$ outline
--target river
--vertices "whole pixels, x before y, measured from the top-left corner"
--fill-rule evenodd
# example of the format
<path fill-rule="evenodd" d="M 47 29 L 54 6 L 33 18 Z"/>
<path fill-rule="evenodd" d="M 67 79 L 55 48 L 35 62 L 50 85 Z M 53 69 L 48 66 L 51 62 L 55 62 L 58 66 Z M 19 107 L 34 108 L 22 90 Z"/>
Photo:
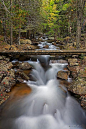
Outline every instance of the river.
<path fill-rule="evenodd" d="M 60 84 L 60 83 L 56 76 L 58 71 L 62 70 L 69 64 L 65 63 L 60 63 L 56 62 L 54 63 L 50 62 L 50 56 L 44 56 L 40 55 L 42 56 L 37 56 L 37 61 L 33 61 L 29 60 L 26 62 L 29 62 L 33 67 L 31 74 L 31 75 L 33 79 L 32 80 L 24 81 L 25 84 L 25 89 L 27 92 L 26 96 L 23 92 L 23 97 L 19 97 L 18 101 L 17 98 L 13 103 L 9 103 L 9 108 L 5 109 L 0 122 L 0 129 L 85 129 L 86 127 L 86 115 L 84 111 L 80 106 L 80 105 L 70 94 L 64 86 L 65 85 Z M 19 90 L 18 94 L 21 90 L 21 89 L 19 86 Z M 23 89 L 24 92 L 24 86 L 23 87 L 21 86 Z M 28 85 L 28 88 L 26 88 L 27 87 Z"/>

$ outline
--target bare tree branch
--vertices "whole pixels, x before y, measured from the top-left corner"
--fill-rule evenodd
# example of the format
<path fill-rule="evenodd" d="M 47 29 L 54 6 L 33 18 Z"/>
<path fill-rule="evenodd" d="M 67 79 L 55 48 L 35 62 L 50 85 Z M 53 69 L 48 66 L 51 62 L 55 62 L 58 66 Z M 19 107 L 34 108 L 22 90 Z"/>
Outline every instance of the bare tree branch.
<path fill-rule="evenodd" d="M 4 4 L 5 10 L 9 13 L 10 13 L 4 2 L 4 0 L 2 0 L 3 6 Z"/>

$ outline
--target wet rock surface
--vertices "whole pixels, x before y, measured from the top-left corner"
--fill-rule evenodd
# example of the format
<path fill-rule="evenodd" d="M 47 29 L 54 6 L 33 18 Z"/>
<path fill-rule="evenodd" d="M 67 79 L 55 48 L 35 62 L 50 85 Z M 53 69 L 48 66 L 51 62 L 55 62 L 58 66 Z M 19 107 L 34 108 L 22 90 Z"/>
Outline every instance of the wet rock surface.
<path fill-rule="evenodd" d="M 81 102 L 81 106 L 85 108 L 83 109 L 86 109 L 86 95 L 80 97 Z"/>
<path fill-rule="evenodd" d="M 10 76 L 8 77 L 9 76 L 6 77 L 2 80 L 1 85 L 3 85 L 5 89 L 6 92 L 10 92 L 11 88 L 16 84 L 15 78 Z"/>
<path fill-rule="evenodd" d="M 65 60 L 60 59 L 59 61 L 58 59 L 58 63 L 67 63 L 67 61 Z"/>
<path fill-rule="evenodd" d="M 13 63 L 9 60 L 11 59 L 4 56 L 0 56 L 0 105 L 2 105 L 7 99 L 8 101 L 9 95 L 9 91 L 10 93 L 12 89 L 16 84 L 17 83 L 23 83 L 25 79 L 26 80 L 29 80 L 29 78 L 27 74 L 23 72 L 23 70 L 27 70 L 32 68 L 28 62 L 23 62 L 21 63 L 17 62 Z M 15 68 L 17 68 L 17 71 L 15 71 Z"/>
<path fill-rule="evenodd" d="M 75 58 L 76 57 L 69 59 L 68 60 L 68 67 L 67 67 L 70 72 L 70 75 L 73 79 L 71 84 L 67 86 L 68 85 L 66 85 L 69 91 L 72 91 L 70 92 L 77 94 L 75 95 L 79 95 L 82 97 L 79 98 L 81 102 L 81 106 L 86 109 L 86 56 L 83 56 L 83 58 L 81 57 L 80 59 L 79 57 Z"/>
<path fill-rule="evenodd" d="M 0 91 L 0 105 L 3 104 L 7 99 L 8 101 L 9 96 L 10 95 L 8 95 L 4 92 L 1 93 Z"/>
<path fill-rule="evenodd" d="M 42 47 L 48 49 L 50 47 L 48 45 L 44 45 L 46 46 Z"/>
<path fill-rule="evenodd" d="M 19 69 L 27 70 L 32 68 L 30 64 L 28 62 L 24 62 L 19 64 Z"/>
<path fill-rule="evenodd" d="M 57 78 L 63 79 L 67 80 L 68 78 L 68 76 L 69 72 L 67 71 L 58 71 L 57 76 Z"/>
<path fill-rule="evenodd" d="M 83 57 L 83 59 L 76 55 L 72 56 L 72 58 L 68 58 L 67 62 L 66 60 L 62 60 L 62 59 L 57 61 L 53 60 L 50 62 L 54 63 L 58 63 L 56 62 L 61 63 L 68 63 L 67 68 L 63 68 L 65 69 L 62 71 L 58 71 L 57 75 L 57 79 L 60 79 L 60 84 L 64 85 L 68 90 L 68 91 L 72 93 L 80 103 L 83 108 L 86 109 L 86 56 Z M 69 82 L 69 77 L 72 78 L 72 83 L 71 80 Z M 82 97 L 77 97 L 77 96 L 81 96 Z M 76 64 L 77 62 L 77 66 Z"/>
<path fill-rule="evenodd" d="M 75 78 L 77 77 L 79 72 L 80 68 L 79 66 L 69 66 L 68 64 L 68 69 L 70 72 L 72 77 Z"/>
<path fill-rule="evenodd" d="M 15 73 L 13 69 L 12 70 L 13 65 L 10 61 L 10 59 L 5 57 L 6 56 L 0 56 L 0 105 L 6 101 L 9 97 L 9 95 L 7 95 L 7 92 L 11 92 L 10 91 L 13 85 L 14 86 L 16 84 L 15 77 Z"/>
<path fill-rule="evenodd" d="M 31 78 L 27 77 L 29 76 L 27 75 L 21 70 L 17 70 L 16 75 L 18 76 L 17 81 L 22 82 L 25 80 L 27 80 L 27 81 Z M 23 79 L 24 79 L 24 80 L 23 81 Z"/>
<path fill-rule="evenodd" d="M 82 96 L 79 99 L 81 103 L 81 106 L 86 109 L 86 57 L 85 57 L 82 59 L 81 59 L 78 57 L 75 56 L 69 59 L 67 60 L 69 61 L 63 60 L 62 59 L 57 61 L 58 60 L 52 60 L 51 63 L 68 63 L 67 69 L 66 67 L 63 71 L 59 71 L 57 75 L 57 76 L 61 81 L 63 80 L 66 82 L 62 82 L 65 87 L 67 87 L 68 91 L 70 91 L 75 94 Z M 23 62 L 21 63 L 17 62 L 15 66 L 15 63 L 10 62 L 10 58 L 8 58 L 4 56 L 0 56 L 0 104 L 4 103 L 9 97 L 8 92 L 10 92 L 13 87 L 14 87 L 16 83 L 23 83 L 24 80 L 28 80 L 29 78 L 28 74 L 26 73 L 28 72 L 24 72 L 24 70 L 28 71 L 29 70 L 33 67 L 27 62 Z M 68 77 L 72 77 L 72 83 L 69 84 L 68 79 Z M 17 72 L 14 71 L 16 70 L 12 68 L 17 67 Z M 71 66 L 71 62 L 73 63 Z M 78 63 L 77 65 L 74 63 Z"/>
<path fill-rule="evenodd" d="M 82 78 L 79 78 L 79 77 L 75 80 L 73 80 L 72 85 L 71 83 L 70 87 L 68 87 L 68 91 L 69 90 L 72 92 L 76 94 L 82 95 L 86 95 L 86 79 Z"/>

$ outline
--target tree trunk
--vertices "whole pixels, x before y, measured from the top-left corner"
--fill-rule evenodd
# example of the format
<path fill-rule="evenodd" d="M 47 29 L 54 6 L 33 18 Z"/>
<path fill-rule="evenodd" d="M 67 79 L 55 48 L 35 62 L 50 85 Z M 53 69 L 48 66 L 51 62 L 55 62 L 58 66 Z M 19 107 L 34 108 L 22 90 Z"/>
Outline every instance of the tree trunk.
<path fill-rule="evenodd" d="M 28 30 L 28 38 L 31 39 L 31 32 L 32 31 Z"/>
<path fill-rule="evenodd" d="M 55 29 L 54 32 L 54 40 L 56 43 L 57 37 L 57 29 Z M 58 36 L 60 34 L 59 30 L 58 32 Z"/>
<path fill-rule="evenodd" d="M 21 30 L 20 32 L 21 29 L 19 27 L 19 42 L 18 40 L 20 46 L 20 42 Z"/>
<path fill-rule="evenodd" d="M 4 40 L 7 44 L 7 40 L 6 31 L 6 18 L 3 18 L 3 28 L 4 36 Z"/>
<path fill-rule="evenodd" d="M 80 44 L 81 32 L 81 22 L 78 18 L 77 21 L 77 27 L 76 40 L 76 46 L 78 50 L 80 48 Z"/>
<path fill-rule="evenodd" d="M 84 35 L 84 39 L 85 43 L 84 46 L 86 49 L 86 31 Z"/>
<path fill-rule="evenodd" d="M 81 32 L 82 21 L 83 13 L 83 9 L 84 5 L 83 7 L 84 3 L 83 5 L 83 0 L 77 0 L 77 4 L 76 2 L 77 8 L 77 25 L 76 38 L 76 48 L 79 49 L 80 48 L 80 44 Z"/>
<path fill-rule="evenodd" d="M 71 28 L 72 30 L 71 26 L 71 22 L 70 17 L 71 17 L 71 13 L 70 13 L 68 25 L 68 32 L 70 37 L 71 35 Z"/>
<path fill-rule="evenodd" d="M 34 31 L 33 29 L 33 40 L 35 38 Z"/>
<path fill-rule="evenodd" d="M 20 42 L 21 30 L 21 26 L 20 28 L 21 24 L 21 21 L 19 17 L 19 39 L 18 37 L 19 40 L 18 41 L 20 46 Z M 20 1 L 18 1 L 19 3 L 19 10 L 20 8 Z"/>
<path fill-rule="evenodd" d="M 57 37 L 57 33 L 55 31 L 54 36 L 54 40 L 56 43 Z"/>
<path fill-rule="evenodd" d="M 10 18 L 11 16 L 10 21 L 10 45 L 12 45 L 13 41 L 13 31 L 12 18 L 12 0 L 10 0 L 10 6 L 11 4 L 10 11 Z"/>

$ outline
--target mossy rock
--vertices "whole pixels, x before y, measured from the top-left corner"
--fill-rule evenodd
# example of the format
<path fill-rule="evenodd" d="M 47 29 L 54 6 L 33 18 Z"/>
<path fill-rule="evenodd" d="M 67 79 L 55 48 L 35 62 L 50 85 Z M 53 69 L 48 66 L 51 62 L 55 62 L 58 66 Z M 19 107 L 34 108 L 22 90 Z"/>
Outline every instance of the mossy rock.
<path fill-rule="evenodd" d="M 20 39 L 20 44 L 32 44 L 31 40 L 27 39 Z"/>

